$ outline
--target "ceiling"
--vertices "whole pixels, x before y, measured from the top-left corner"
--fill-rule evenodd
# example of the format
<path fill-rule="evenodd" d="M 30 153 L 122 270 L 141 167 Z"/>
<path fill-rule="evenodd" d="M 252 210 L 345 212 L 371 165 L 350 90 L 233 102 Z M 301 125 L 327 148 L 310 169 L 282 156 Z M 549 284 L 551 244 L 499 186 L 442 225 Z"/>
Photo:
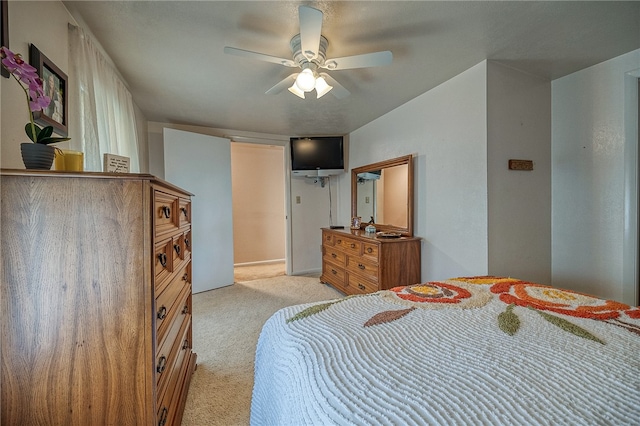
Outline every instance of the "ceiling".
<path fill-rule="evenodd" d="M 606 2 L 446 1 L 315 1 L 110 1 L 63 1 L 70 13 L 88 27 L 115 63 L 128 84 L 135 102 L 150 121 L 292 136 L 346 134 L 366 124 L 486 59 L 493 60 L 551 80 L 640 48 L 640 2 Z M 302 3 L 324 11 L 323 34 L 329 41 L 326 57 L 331 58 L 387 50 L 393 52 L 393 64 L 381 67 L 333 71 L 328 73 L 352 93 L 340 100 L 330 94 L 316 100 L 313 92 L 303 100 L 285 90 L 278 95 L 266 95 L 266 91 L 295 70 L 280 65 L 224 54 L 223 47 L 228 46 L 291 59 L 289 40 L 299 32 L 298 7 Z"/>

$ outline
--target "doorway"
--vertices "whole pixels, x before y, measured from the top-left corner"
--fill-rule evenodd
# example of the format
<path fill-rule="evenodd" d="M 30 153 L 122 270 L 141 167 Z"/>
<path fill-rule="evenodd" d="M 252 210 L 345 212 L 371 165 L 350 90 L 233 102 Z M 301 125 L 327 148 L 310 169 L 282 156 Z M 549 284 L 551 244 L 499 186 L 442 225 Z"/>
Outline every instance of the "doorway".
<path fill-rule="evenodd" d="M 285 225 L 286 221 L 285 202 L 285 184 L 284 147 L 253 143 L 231 142 L 231 167 L 234 255 L 234 281 L 239 282 L 284 275 L 286 270 L 285 253 Z"/>

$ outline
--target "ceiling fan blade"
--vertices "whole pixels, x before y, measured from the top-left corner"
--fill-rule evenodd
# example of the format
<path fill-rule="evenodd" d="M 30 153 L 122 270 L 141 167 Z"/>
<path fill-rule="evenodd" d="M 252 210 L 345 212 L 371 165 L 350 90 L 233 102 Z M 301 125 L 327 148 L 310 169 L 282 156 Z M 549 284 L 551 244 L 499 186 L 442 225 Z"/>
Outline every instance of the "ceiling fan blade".
<path fill-rule="evenodd" d="M 318 55 L 322 27 L 323 13 L 319 10 L 307 6 L 301 5 L 299 9 L 300 33 L 302 54 L 309 60 L 315 59 Z"/>
<path fill-rule="evenodd" d="M 282 65 L 289 67 L 298 67 L 292 60 L 276 57 L 269 55 L 245 50 L 231 47 L 224 47 L 224 53 L 259 60 Z"/>
<path fill-rule="evenodd" d="M 334 88 L 329 92 L 339 99 L 342 99 L 350 95 L 350 92 L 346 89 L 334 79 L 326 73 L 320 73 L 319 75 L 323 77 L 328 84 Z"/>
<path fill-rule="evenodd" d="M 295 73 L 291 75 L 282 80 L 274 86 L 264 93 L 269 94 L 277 94 L 288 88 L 294 84 L 295 80 L 299 73 Z"/>
<path fill-rule="evenodd" d="M 327 59 L 321 67 L 330 70 L 339 70 L 359 68 L 373 67 L 387 65 L 392 63 L 393 56 L 390 51 L 379 51 L 381 52 L 376 52 L 358 55 L 329 59 Z"/>

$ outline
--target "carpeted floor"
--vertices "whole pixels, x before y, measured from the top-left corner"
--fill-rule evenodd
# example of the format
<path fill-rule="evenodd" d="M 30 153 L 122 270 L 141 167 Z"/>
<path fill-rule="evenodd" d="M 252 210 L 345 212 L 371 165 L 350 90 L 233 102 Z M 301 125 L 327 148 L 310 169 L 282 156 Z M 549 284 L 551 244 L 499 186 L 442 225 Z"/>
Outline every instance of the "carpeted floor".
<path fill-rule="evenodd" d="M 285 263 L 282 261 L 273 263 L 252 265 L 238 266 L 234 267 L 234 282 L 242 282 L 285 275 Z"/>
<path fill-rule="evenodd" d="M 251 394 L 253 385 L 254 356 L 258 337 L 264 322 L 274 313 L 285 306 L 339 298 L 342 294 L 329 286 L 320 283 L 317 277 L 279 276 L 270 278 L 237 283 L 230 286 L 193 295 L 193 346 L 197 356 L 197 368 L 192 379 L 182 424 L 184 426 L 233 426 L 249 424 Z"/>

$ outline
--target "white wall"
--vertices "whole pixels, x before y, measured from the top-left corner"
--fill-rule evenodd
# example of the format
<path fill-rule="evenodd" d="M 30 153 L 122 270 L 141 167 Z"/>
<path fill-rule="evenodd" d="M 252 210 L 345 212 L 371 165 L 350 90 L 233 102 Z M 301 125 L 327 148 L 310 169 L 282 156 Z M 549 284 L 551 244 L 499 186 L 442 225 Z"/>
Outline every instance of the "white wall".
<path fill-rule="evenodd" d="M 337 214 L 339 206 L 338 194 L 345 186 L 349 187 L 350 183 L 344 186 L 343 181 L 347 181 L 348 172 L 338 176 L 332 176 L 324 188 L 312 178 L 290 177 L 291 197 L 291 263 L 292 273 L 296 275 L 320 273 L 322 265 L 321 260 L 322 256 L 321 251 L 321 228 L 331 226 L 330 217 L 334 225 L 349 226 L 349 217 L 338 219 Z M 297 197 L 300 197 L 300 204 L 297 203 Z M 331 201 L 329 192 L 331 190 Z"/>
<path fill-rule="evenodd" d="M 552 159 L 552 254 L 553 284 L 582 291 L 611 299 L 622 300 L 623 288 L 624 183 L 625 106 L 625 73 L 640 68 L 640 49 L 551 82 L 552 84 L 552 138 L 553 142 Z"/>
<path fill-rule="evenodd" d="M 551 81 L 493 62 L 489 61 L 487 77 L 488 145 L 488 198 L 489 274 L 513 276 L 524 280 L 551 284 Z M 516 171 L 508 169 L 508 159 L 518 159 L 533 160 L 534 171 Z"/>
<path fill-rule="evenodd" d="M 414 153 L 415 191 L 414 235 L 422 238 L 422 280 L 446 279 L 453 276 L 486 274 L 488 270 L 487 189 L 487 167 L 486 62 L 482 62 L 439 86 L 350 134 L 350 168 Z M 350 186 L 345 185 L 341 190 L 340 198 L 346 206 L 340 212 L 342 222 L 348 223 L 349 217 Z"/>

